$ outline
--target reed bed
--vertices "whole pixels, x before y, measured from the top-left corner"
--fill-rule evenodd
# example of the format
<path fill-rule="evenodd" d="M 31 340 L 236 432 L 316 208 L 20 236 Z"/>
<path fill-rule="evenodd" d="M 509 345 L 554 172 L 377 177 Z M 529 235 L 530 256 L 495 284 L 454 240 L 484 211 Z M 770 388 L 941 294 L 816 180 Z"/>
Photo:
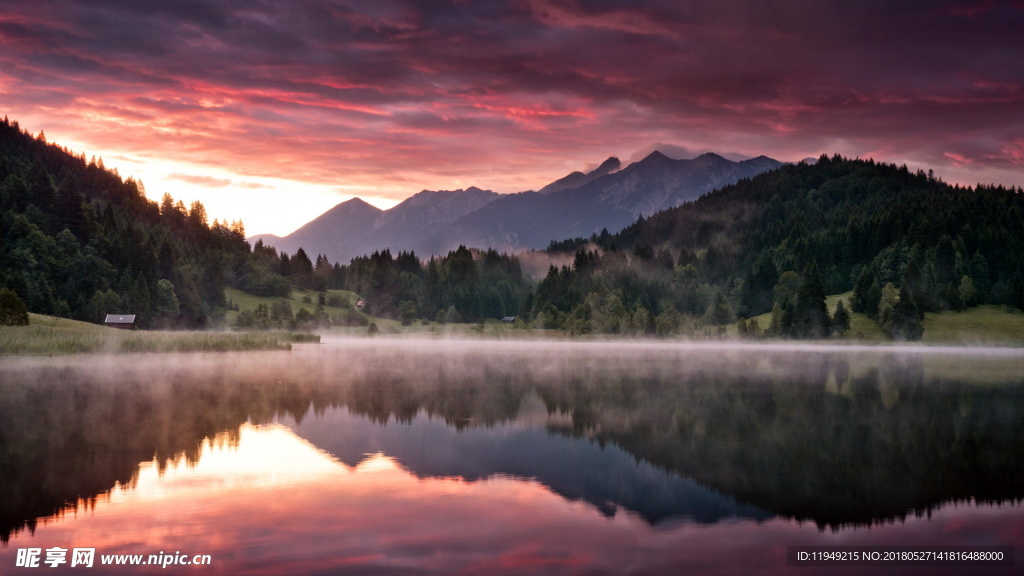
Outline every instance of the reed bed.
<path fill-rule="evenodd" d="M 290 350 L 293 342 L 307 343 L 320 341 L 319 335 L 313 334 L 281 332 L 215 332 L 193 331 L 123 331 L 71 321 L 58 320 L 21 327 L 0 327 L 0 355 L 39 355 L 50 356 L 72 354 L 103 353 L 198 352 L 220 352 L 258 350 Z"/>

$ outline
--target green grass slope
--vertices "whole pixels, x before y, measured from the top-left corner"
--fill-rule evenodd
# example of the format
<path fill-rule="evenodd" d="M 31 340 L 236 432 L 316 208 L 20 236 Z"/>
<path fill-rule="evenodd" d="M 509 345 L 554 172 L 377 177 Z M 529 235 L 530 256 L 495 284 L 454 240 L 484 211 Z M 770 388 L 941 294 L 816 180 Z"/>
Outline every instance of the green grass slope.
<path fill-rule="evenodd" d="M 406 335 L 441 336 L 481 336 L 504 338 L 534 338 L 549 331 L 527 331 L 514 328 L 496 319 L 486 319 L 482 324 L 470 323 L 456 323 L 440 324 L 434 321 L 415 320 L 410 326 L 402 326 L 398 320 L 379 317 L 370 314 L 360 313 L 377 326 L 378 334 L 385 336 Z M 257 296 L 232 288 L 227 288 L 225 292 L 227 299 L 231 302 L 238 305 L 239 311 L 229 311 L 226 316 L 227 326 L 233 325 L 239 313 L 245 310 L 254 310 L 260 303 L 269 306 L 282 298 Z M 315 311 L 318 293 L 314 291 L 294 289 L 289 299 L 294 315 L 304 308 L 310 312 Z M 368 335 L 368 326 L 334 326 L 327 328 L 318 328 L 317 332 L 325 335 L 346 336 L 361 336 Z M 327 295 L 340 295 L 347 298 L 352 305 L 359 300 L 358 294 L 343 290 L 328 290 Z M 343 311 L 341 307 L 325 306 L 324 311 L 332 318 Z M 310 302 L 304 302 L 304 298 L 308 298 Z"/>
<path fill-rule="evenodd" d="M 1024 346 L 1024 312 L 1002 306 L 982 305 L 963 311 L 949 311 L 925 314 L 922 342 L 927 344 L 978 345 L 1001 345 Z M 851 329 L 846 339 L 870 342 L 888 342 L 888 338 L 871 318 L 863 314 L 851 312 Z M 826 301 L 830 314 L 834 313 L 839 300 L 843 301 L 848 310 L 852 296 L 851 292 L 827 296 Z M 771 314 L 766 313 L 755 317 L 762 330 L 770 326 Z M 735 335 L 735 327 L 731 326 L 729 334 Z"/>
<path fill-rule="evenodd" d="M 225 317 L 229 326 L 233 324 L 239 312 L 245 310 L 254 311 L 260 303 L 268 306 L 282 299 L 278 297 L 268 297 L 256 296 L 230 287 L 225 289 L 225 294 L 230 303 L 238 305 L 239 311 L 229 311 Z M 293 314 L 298 313 L 300 309 L 305 309 L 311 313 L 315 311 L 319 292 L 295 288 L 289 298 L 285 299 L 291 303 Z M 342 290 L 328 290 L 327 295 L 340 295 L 353 305 L 358 301 L 359 297 L 353 292 Z M 343 307 L 325 306 L 324 310 L 330 317 L 342 312 Z M 310 300 L 306 303 L 304 299 Z"/>
<path fill-rule="evenodd" d="M 254 350 L 274 350 L 291 349 L 291 341 L 296 341 L 295 335 L 279 332 L 254 333 L 250 332 L 237 333 L 204 331 L 127 331 L 74 320 L 30 313 L 28 326 L 0 326 L 0 355 L 56 355 L 88 353 L 185 352 L 212 352 Z"/>
<path fill-rule="evenodd" d="M 925 313 L 923 342 L 930 343 L 961 344 L 981 344 L 1024 345 L 1024 315 L 1021 311 L 1000 306 L 984 305 L 961 311 L 949 311 L 936 314 Z"/>

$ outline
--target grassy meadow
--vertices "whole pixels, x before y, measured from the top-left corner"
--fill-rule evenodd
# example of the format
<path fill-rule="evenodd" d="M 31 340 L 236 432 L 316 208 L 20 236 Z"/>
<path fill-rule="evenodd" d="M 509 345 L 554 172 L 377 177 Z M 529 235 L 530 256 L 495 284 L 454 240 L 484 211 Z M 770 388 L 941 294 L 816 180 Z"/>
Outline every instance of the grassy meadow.
<path fill-rule="evenodd" d="M 1017 310 L 1007 310 L 1001 306 L 984 305 L 961 311 L 952 311 L 936 314 L 926 313 L 923 324 L 925 329 L 922 340 L 926 343 L 961 344 L 1001 344 L 1014 343 L 1019 346 L 1024 344 L 1024 312 Z"/>
<path fill-rule="evenodd" d="M 874 342 L 885 342 L 889 340 L 878 325 L 870 318 L 863 314 L 850 312 L 850 319 L 851 328 L 846 339 L 861 341 Z M 850 302 L 852 298 L 852 291 L 826 297 L 826 304 L 830 314 L 834 314 L 839 301 L 842 300 L 848 311 L 850 310 Z M 761 330 L 768 328 L 771 322 L 771 313 L 766 313 L 754 317 Z M 730 335 L 736 335 L 736 326 L 730 326 Z"/>
<path fill-rule="evenodd" d="M 528 331 L 518 330 L 495 319 L 486 319 L 483 324 L 475 323 L 456 323 L 442 324 L 432 321 L 417 320 L 408 326 L 402 326 L 399 320 L 389 319 L 358 312 L 368 323 L 375 323 L 379 335 L 415 335 L 470 336 L 483 335 L 495 337 L 510 337 L 529 338 L 536 335 Z M 286 300 L 290 303 L 294 315 L 304 308 L 311 313 L 316 309 L 319 292 L 294 288 L 291 296 L 287 298 L 256 296 L 228 287 L 225 292 L 227 300 L 238 306 L 239 311 L 229 311 L 226 315 L 227 326 L 232 326 L 241 311 L 247 310 L 252 311 L 261 303 L 269 307 L 277 301 Z M 368 326 L 332 326 L 328 328 L 317 328 L 317 332 L 339 336 L 364 336 L 369 334 Z M 355 293 L 343 290 L 327 290 L 325 297 L 336 295 L 353 305 L 360 299 Z M 343 312 L 346 308 L 327 305 L 323 309 L 331 319 Z M 558 331 L 534 331 L 543 334 L 549 333 L 558 334 Z"/>
<path fill-rule="evenodd" d="M 226 297 L 231 304 L 237 305 L 238 311 L 229 310 L 225 318 L 228 325 L 233 325 L 240 311 L 245 310 L 254 310 L 260 303 L 269 307 L 273 303 L 282 300 L 286 300 L 291 303 L 293 314 L 298 313 L 300 309 L 305 309 L 310 313 L 314 312 L 317 306 L 319 293 L 311 290 L 305 290 L 293 287 L 291 296 L 287 298 L 257 296 L 230 287 L 225 289 Z M 328 290 L 326 296 L 337 296 L 348 302 L 352 306 L 358 301 L 358 296 L 353 292 L 342 290 Z M 344 307 L 326 305 L 323 310 L 331 317 L 342 312 Z"/>
<path fill-rule="evenodd" d="M 196 352 L 215 352 L 257 350 L 289 350 L 293 341 L 320 340 L 316 335 L 294 334 L 283 332 L 241 332 L 237 333 L 205 331 L 127 331 L 69 319 L 34 314 L 30 314 L 30 325 L 17 327 L 5 326 L 0 327 L 0 355 L 56 355 L 86 353 Z"/>
<path fill-rule="evenodd" d="M 926 313 L 923 324 L 925 329 L 921 342 L 926 344 L 959 345 L 1001 345 L 1024 346 L 1024 312 L 999 306 L 985 305 L 962 311 L 947 311 L 939 313 Z M 863 314 L 851 312 L 851 329 L 847 336 L 848 340 L 880 343 L 889 341 L 878 325 L 870 318 Z M 843 300 L 845 308 L 849 309 L 852 296 L 851 292 L 828 296 L 826 302 L 830 314 L 834 313 L 839 300 Z M 767 313 L 755 317 L 761 329 L 768 328 L 772 314 Z M 730 335 L 736 335 L 736 326 L 730 326 Z"/>

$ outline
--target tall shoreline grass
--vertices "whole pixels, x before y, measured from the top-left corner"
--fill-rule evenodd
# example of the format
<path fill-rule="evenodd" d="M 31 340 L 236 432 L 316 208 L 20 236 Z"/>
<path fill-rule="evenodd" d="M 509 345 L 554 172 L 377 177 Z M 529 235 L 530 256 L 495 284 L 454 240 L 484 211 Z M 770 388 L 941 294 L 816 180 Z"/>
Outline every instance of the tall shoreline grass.
<path fill-rule="evenodd" d="M 63 319 L 34 315 L 29 326 L 0 327 L 0 355 L 35 355 L 48 356 L 97 353 L 104 354 L 170 352 L 210 352 L 291 350 L 293 342 L 320 342 L 320 336 L 312 334 L 277 332 L 143 331 L 129 331 L 114 329 Z"/>

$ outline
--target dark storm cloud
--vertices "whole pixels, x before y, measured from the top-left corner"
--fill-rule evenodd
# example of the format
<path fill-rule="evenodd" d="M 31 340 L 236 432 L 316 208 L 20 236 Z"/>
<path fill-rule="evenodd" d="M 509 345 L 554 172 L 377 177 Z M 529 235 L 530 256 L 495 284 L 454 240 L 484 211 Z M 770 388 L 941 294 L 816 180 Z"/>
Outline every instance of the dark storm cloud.
<path fill-rule="evenodd" d="M 138 133 L 127 138 L 140 147 L 161 137 L 164 154 L 180 148 L 188 161 L 215 161 L 259 174 L 276 161 L 298 163 L 298 171 L 314 180 L 335 180 L 340 173 L 388 174 L 435 173 L 472 175 L 481 170 L 521 178 L 525 164 L 544 176 L 558 176 L 566 158 L 584 163 L 661 141 L 692 149 L 717 149 L 789 159 L 834 152 L 948 167 L 965 178 L 996 175 L 1024 185 L 1024 52 L 1020 39 L 1024 10 L 1022 2 L 881 2 L 743 1 L 641 2 L 522 0 L 505 2 L 232 0 L 159 2 L 50 0 L 29 3 L 0 1 L 0 93 L 9 111 L 43 111 L 56 123 L 71 127 L 84 117 L 114 122 Z M 107 146 L 113 139 L 95 135 L 79 139 Z"/>

